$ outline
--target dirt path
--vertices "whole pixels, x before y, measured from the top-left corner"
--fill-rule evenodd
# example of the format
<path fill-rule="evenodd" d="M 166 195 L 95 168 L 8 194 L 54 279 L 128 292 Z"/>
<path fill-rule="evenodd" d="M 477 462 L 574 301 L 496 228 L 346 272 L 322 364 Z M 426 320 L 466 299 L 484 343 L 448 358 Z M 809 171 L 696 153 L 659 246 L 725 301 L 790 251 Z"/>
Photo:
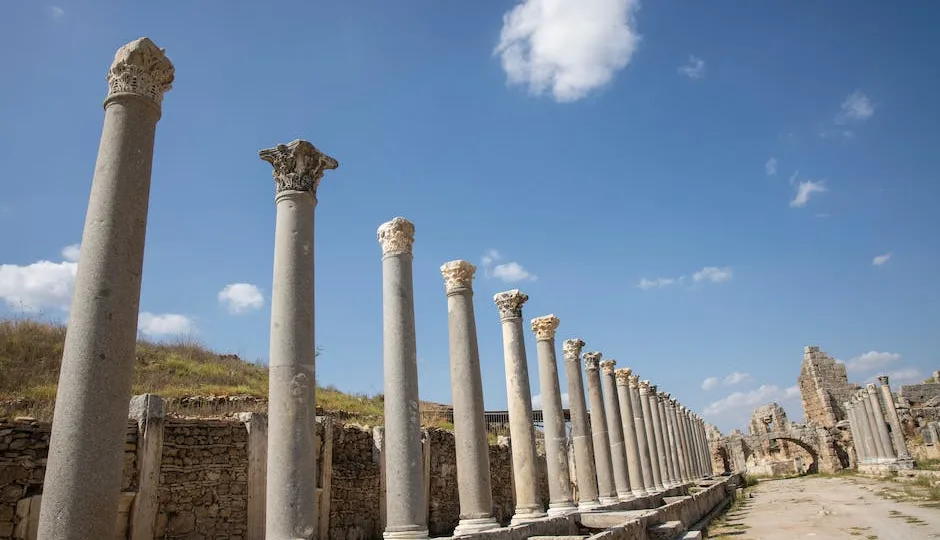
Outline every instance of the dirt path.
<path fill-rule="evenodd" d="M 749 490 L 743 502 L 711 525 L 708 537 L 732 540 L 787 540 L 810 537 L 816 539 L 916 540 L 940 538 L 940 504 L 922 501 L 917 488 L 905 487 L 895 483 L 852 476 L 842 477 L 824 477 L 811 476 L 794 479 L 763 481 Z"/>

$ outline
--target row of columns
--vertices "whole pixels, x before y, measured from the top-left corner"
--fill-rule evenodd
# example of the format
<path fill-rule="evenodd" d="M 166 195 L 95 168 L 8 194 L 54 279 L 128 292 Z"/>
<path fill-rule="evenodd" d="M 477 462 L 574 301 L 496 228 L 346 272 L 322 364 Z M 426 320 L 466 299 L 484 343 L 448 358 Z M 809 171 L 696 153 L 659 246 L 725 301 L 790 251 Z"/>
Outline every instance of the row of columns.
<path fill-rule="evenodd" d="M 899 417 L 890 388 L 888 375 L 877 377 L 878 385 L 870 383 L 859 389 L 851 401 L 843 403 L 850 425 L 858 462 L 865 464 L 890 463 L 898 461 L 909 461 L 911 457 L 904 440 Z"/>

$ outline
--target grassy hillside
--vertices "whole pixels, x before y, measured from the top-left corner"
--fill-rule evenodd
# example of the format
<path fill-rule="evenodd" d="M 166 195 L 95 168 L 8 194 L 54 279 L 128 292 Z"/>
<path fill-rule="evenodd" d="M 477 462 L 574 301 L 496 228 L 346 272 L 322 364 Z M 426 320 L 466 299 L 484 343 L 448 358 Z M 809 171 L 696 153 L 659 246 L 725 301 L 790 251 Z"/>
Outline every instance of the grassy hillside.
<path fill-rule="evenodd" d="M 220 355 L 193 341 L 182 340 L 168 343 L 160 343 L 138 340 L 133 386 L 133 393 L 154 393 L 169 399 L 169 411 L 189 415 L 212 414 L 265 409 L 268 386 L 268 372 L 266 366 L 246 362 L 235 355 Z M 65 326 L 30 320 L 2 320 L 0 324 L 0 416 L 26 415 L 46 420 L 51 420 L 65 335 Z M 332 387 L 317 387 L 317 408 L 341 418 L 366 424 L 379 425 L 383 423 L 384 401 L 382 396 L 351 395 Z M 191 399 L 195 396 L 239 396 L 237 401 Z M 422 407 L 426 412 L 441 406 L 423 403 Z M 431 414 L 424 414 L 430 424 L 439 424 Z M 196 406 L 212 401 L 212 406 Z M 219 401 L 225 402 L 221 407 L 215 405 Z"/>

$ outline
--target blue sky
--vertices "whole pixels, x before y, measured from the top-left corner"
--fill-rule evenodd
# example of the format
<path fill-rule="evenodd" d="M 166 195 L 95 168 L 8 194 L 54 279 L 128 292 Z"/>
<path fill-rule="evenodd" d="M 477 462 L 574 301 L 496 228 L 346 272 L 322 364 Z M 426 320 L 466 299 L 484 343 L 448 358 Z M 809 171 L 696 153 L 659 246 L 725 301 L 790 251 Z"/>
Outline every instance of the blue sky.
<path fill-rule="evenodd" d="M 920 380 L 939 367 L 940 309 L 938 231 L 938 52 L 934 31 L 940 8 L 933 3 L 848 2 L 638 2 L 634 0 L 441 2 L 284 2 L 275 9 L 248 2 L 146 3 L 59 1 L 8 3 L 0 27 L 4 82 L 0 89 L 0 230 L 0 308 L 3 314 L 65 319 L 77 253 L 84 217 L 103 116 L 106 71 L 118 46 L 145 34 L 166 50 L 177 70 L 157 132 L 141 308 L 141 331 L 158 340 L 188 333 L 215 349 L 266 361 L 274 231 L 273 179 L 257 150 L 305 137 L 341 163 L 321 183 L 316 220 L 318 379 L 348 391 L 381 392 L 381 250 L 374 235 L 379 224 L 401 214 L 416 224 L 415 298 L 421 398 L 450 402 L 446 305 L 439 265 L 463 258 L 479 265 L 475 300 L 487 409 L 504 409 L 506 401 L 500 327 L 492 294 L 517 286 L 529 295 L 525 320 L 552 312 L 560 317 L 559 342 L 575 336 L 665 389 L 724 430 L 741 426 L 753 408 L 776 399 L 795 420 L 802 416 L 794 389 L 804 345 L 813 344 L 848 364 L 851 378 L 859 382 L 888 371 L 899 382 Z M 532 392 L 539 393 L 534 337 L 526 328 Z"/>

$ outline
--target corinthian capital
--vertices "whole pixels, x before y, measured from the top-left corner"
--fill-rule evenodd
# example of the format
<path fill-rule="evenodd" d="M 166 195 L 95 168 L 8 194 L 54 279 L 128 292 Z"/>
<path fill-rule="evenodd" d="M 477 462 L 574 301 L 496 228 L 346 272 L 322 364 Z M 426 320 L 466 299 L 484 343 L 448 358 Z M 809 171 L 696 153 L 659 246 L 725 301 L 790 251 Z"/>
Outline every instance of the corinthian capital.
<path fill-rule="evenodd" d="M 613 375 L 616 365 L 616 361 L 612 359 L 607 359 L 600 362 L 599 364 L 603 374 L 606 375 Z"/>
<path fill-rule="evenodd" d="M 630 377 L 633 371 L 629 368 L 620 368 L 615 370 L 616 382 L 617 386 L 628 386 Z"/>
<path fill-rule="evenodd" d="M 865 386 L 866 390 L 870 393 L 874 393 L 876 389 L 875 385 L 871 383 L 867 383 Z"/>
<path fill-rule="evenodd" d="M 445 290 L 448 295 L 464 290 L 472 290 L 472 282 L 476 268 L 472 263 L 462 260 L 456 260 L 445 263 L 440 269 L 445 282 Z"/>
<path fill-rule="evenodd" d="M 538 317 L 531 320 L 531 327 L 536 336 L 537 340 L 550 340 L 554 339 L 556 331 L 561 320 L 553 314 Z"/>
<path fill-rule="evenodd" d="M 517 289 L 501 292 L 494 295 L 494 301 L 499 311 L 501 319 L 521 318 L 522 314 L 522 308 L 524 304 L 528 299 L 529 296 Z"/>
<path fill-rule="evenodd" d="M 651 389 L 650 381 L 646 380 L 643 380 L 638 382 L 640 393 L 643 394 L 649 394 Z"/>
<path fill-rule="evenodd" d="M 637 374 L 633 374 L 629 376 L 629 382 L 630 388 L 635 389 L 639 388 L 639 377 Z"/>
<path fill-rule="evenodd" d="M 395 255 L 407 253 L 411 254 L 412 252 L 415 234 L 415 227 L 411 222 L 402 217 L 397 217 L 380 225 L 377 231 L 377 237 L 383 252 L 383 256 Z"/>
<path fill-rule="evenodd" d="M 259 157 L 273 166 L 273 175 L 276 186 L 276 194 L 287 190 L 312 192 L 315 197 L 317 189 L 325 171 L 338 168 L 338 162 L 333 158 L 323 153 L 308 141 L 298 139 L 286 144 L 280 144 L 273 148 L 264 149 L 259 151 Z"/>
<path fill-rule="evenodd" d="M 585 366 L 585 370 L 591 372 L 599 370 L 599 363 L 602 356 L 602 352 L 588 352 L 583 354 L 583 358 Z"/>
<path fill-rule="evenodd" d="M 657 393 L 657 385 L 649 384 L 650 393 L 654 395 L 658 394 Z"/>
<path fill-rule="evenodd" d="M 889 376 L 885 375 L 881 376 L 878 376 L 877 379 L 882 386 L 889 386 Z"/>
<path fill-rule="evenodd" d="M 568 339 L 563 342 L 563 353 L 566 362 L 578 362 L 580 358 L 581 352 L 586 343 L 582 340 L 577 338 Z"/>
<path fill-rule="evenodd" d="M 108 73 L 107 78 L 109 89 L 108 97 L 118 94 L 127 93 L 134 94 L 149 99 L 158 106 L 162 103 L 164 93 L 170 90 L 174 78 L 175 68 L 165 54 L 165 50 L 158 48 L 148 37 L 143 37 L 126 44 L 118 49 Z"/>

